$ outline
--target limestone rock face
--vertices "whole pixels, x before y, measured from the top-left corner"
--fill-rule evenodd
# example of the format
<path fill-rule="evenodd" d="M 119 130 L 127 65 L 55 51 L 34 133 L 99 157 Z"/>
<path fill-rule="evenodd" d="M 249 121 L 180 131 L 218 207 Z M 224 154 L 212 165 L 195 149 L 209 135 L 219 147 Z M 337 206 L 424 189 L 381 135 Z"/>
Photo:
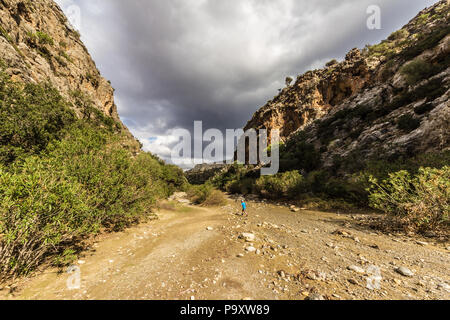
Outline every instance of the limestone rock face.
<path fill-rule="evenodd" d="M 32 82 L 50 82 L 68 101 L 72 102 L 75 112 L 80 115 L 80 109 L 76 102 L 76 94 L 81 94 L 91 100 L 94 107 L 118 122 L 120 121 L 114 99 L 114 91 L 109 82 L 102 77 L 88 51 L 80 39 L 80 35 L 70 24 L 59 6 L 53 0 L 0 0 L 0 59 L 7 67 L 6 71 L 15 81 Z M 134 149 L 139 150 L 139 143 L 134 139 L 125 126 L 121 124 L 126 137 L 126 143 Z"/>
<path fill-rule="evenodd" d="M 346 99 L 353 96 L 359 92 L 365 87 L 370 77 L 370 68 L 358 49 L 355 49 L 348 53 L 344 62 L 335 64 L 326 69 L 310 71 L 298 77 L 295 84 L 286 88 L 276 97 L 259 110 L 247 124 L 245 130 L 252 129 L 267 129 L 270 136 L 271 130 L 276 129 L 280 130 L 281 137 L 283 140 L 299 129 L 303 129 L 317 119 L 321 118 L 330 112 L 331 109 L 342 102 Z"/>
<path fill-rule="evenodd" d="M 324 69 L 311 71 L 299 76 L 294 84 L 283 89 L 281 93 L 258 111 L 248 123 L 245 129 L 279 129 L 288 152 L 295 151 L 295 143 L 307 143 L 313 145 L 320 152 L 323 167 L 335 166 L 336 161 L 362 161 L 370 159 L 393 158 L 400 156 L 411 156 L 421 153 L 446 150 L 450 148 L 450 109 L 449 105 L 450 61 L 450 1 L 444 0 L 421 12 L 403 28 L 378 45 L 367 47 L 363 50 L 354 49 L 350 51 L 343 62 L 330 61 Z"/>

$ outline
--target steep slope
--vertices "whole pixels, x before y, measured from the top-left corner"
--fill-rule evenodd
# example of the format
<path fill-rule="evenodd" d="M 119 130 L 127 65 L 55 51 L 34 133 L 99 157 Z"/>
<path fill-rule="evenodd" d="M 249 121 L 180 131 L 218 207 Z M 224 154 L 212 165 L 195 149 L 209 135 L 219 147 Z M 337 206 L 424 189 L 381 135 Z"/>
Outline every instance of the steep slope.
<path fill-rule="evenodd" d="M 184 188 L 186 181 L 181 168 L 168 165 L 153 155 L 142 151 L 139 143 L 121 122 L 117 113 L 111 86 L 100 74 L 78 35 L 69 25 L 61 10 L 51 0 L 27 1 L 10 1 L 0 0 L 0 236 L 0 282 L 32 272 L 44 263 L 63 266 L 76 259 L 76 252 L 85 245 L 85 240 L 104 231 L 118 231 L 152 216 L 157 202 L 170 196 L 174 191 Z"/>
<path fill-rule="evenodd" d="M 282 139 L 286 143 L 284 148 L 285 160 L 290 160 L 287 168 L 305 169 L 295 160 L 302 157 L 298 145 L 310 144 L 320 154 L 321 162 L 318 167 L 332 167 L 346 171 L 355 171 L 357 167 L 345 168 L 345 164 L 361 164 L 368 159 L 393 159 L 403 156 L 413 156 L 421 153 L 447 150 L 450 146 L 449 70 L 450 32 L 449 21 L 450 1 L 441 1 L 433 6 L 422 11 L 403 28 L 378 45 L 367 47 L 363 50 L 353 49 L 342 63 L 332 61 L 323 69 L 308 72 L 298 78 L 294 85 L 287 87 L 274 99 L 256 113 L 245 129 L 253 128 L 280 129 Z"/>
<path fill-rule="evenodd" d="M 114 99 L 114 91 L 109 82 L 102 77 L 88 51 L 80 39 L 80 35 L 70 24 L 59 6 L 51 0 L 36 0 L 32 1 L 16 0 L 1 0 L 0 5 L 0 58 L 6 66 L 6 73 L 12 76 L 13 81 L 35 83 L 50 82 L 60 93 L 67 100 L 72 103 L 72 107 L 78 116 L 82 115 L 87 100 L 95 108 L 119 123 L 125 136 L 124 143 L 136 152 L 139 148 L 139 144 L 120 121 Z"/>

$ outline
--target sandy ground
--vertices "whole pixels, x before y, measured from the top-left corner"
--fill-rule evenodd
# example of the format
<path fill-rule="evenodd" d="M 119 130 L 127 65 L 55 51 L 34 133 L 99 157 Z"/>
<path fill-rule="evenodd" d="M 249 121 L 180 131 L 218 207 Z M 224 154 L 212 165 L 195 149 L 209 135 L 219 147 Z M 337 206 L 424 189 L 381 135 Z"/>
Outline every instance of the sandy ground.
<path fill-rule="evenodd" d="M 66 282 L 75 275 L 49 268 L 27 279 L 23 279 L 11 286 L 5 286 L 0 289 L 0 299 L 10 299 L 192 299 L 283 299 L 302 300 L 306 298 L 339 300 L 354 299 L 450 299 L 450 250 L 448 243 L 440 243 L 433 239 L 421 239 L 381 234 L 362 226 L 358 223 L 365 216 L 305 211 L 294 213 L 287 207 L 257 202 L 249 202 L 249 216 L 245 218 L 238 216 L 239 203 L 231 198 L 227 206 L 219 208 L 205 208 L 186 206 L 157 213 L 160 219 L 131 228 L 124 232 L 104 235 L 81 256 L 76 264 L 80 271 L 81 288 L 69 290 Z M 249 243 L 238 237 L 245 232 L 254 234 L 256 239 Z M 395 270 L 400 267 L 408 268 L 414 275 L 405 276 Z"/>

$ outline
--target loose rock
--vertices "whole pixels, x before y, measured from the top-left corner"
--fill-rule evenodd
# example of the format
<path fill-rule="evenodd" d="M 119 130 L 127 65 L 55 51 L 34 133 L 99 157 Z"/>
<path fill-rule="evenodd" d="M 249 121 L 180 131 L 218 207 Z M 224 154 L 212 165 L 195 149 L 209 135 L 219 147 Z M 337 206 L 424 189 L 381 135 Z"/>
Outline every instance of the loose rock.
<path fill-rule="evenodd" d="M 350 266 L 346 269 L 353 271 L 357 273 L 364 274 L 365 272 L 365 270 L 364 269 L 360 267 L 355 265 L 352 265 Z"/>
<path fill-rule="evenodd" d="M 251 253 L 256 252 L 256 248 L 252 247 L 254 246 L 250 246 L 245 249 L 246 251 Z"/>
<path fill-rule="evenodd" d="M 398 267 L 400 268 L 396 268 L 395 271 L 400 274 L 406 277 L 413 277 L 414 275 L 414 273 L 409 269 L 405 267 Z"/>
<path fill-rule="evenodd" d="M 242 233 L 239 238 L 242 239 L 243 239 L 248 242 L 252 242 L 255 241 L 256 237 L 254 234 L 250 233 Z"/>

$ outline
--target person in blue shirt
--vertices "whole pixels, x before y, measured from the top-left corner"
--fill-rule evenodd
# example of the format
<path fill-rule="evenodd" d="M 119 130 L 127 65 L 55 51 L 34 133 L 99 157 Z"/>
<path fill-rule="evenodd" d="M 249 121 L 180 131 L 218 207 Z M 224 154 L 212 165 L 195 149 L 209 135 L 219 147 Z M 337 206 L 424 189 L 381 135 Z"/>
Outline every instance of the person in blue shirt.
<path fill-rule="evenodd" d="M 247 205 L 246 206 L 245 200 L 243 200 L 241 201 L 242 209 L 242 214 L 244 217 L 247 213 L 246 209 Z"/>

